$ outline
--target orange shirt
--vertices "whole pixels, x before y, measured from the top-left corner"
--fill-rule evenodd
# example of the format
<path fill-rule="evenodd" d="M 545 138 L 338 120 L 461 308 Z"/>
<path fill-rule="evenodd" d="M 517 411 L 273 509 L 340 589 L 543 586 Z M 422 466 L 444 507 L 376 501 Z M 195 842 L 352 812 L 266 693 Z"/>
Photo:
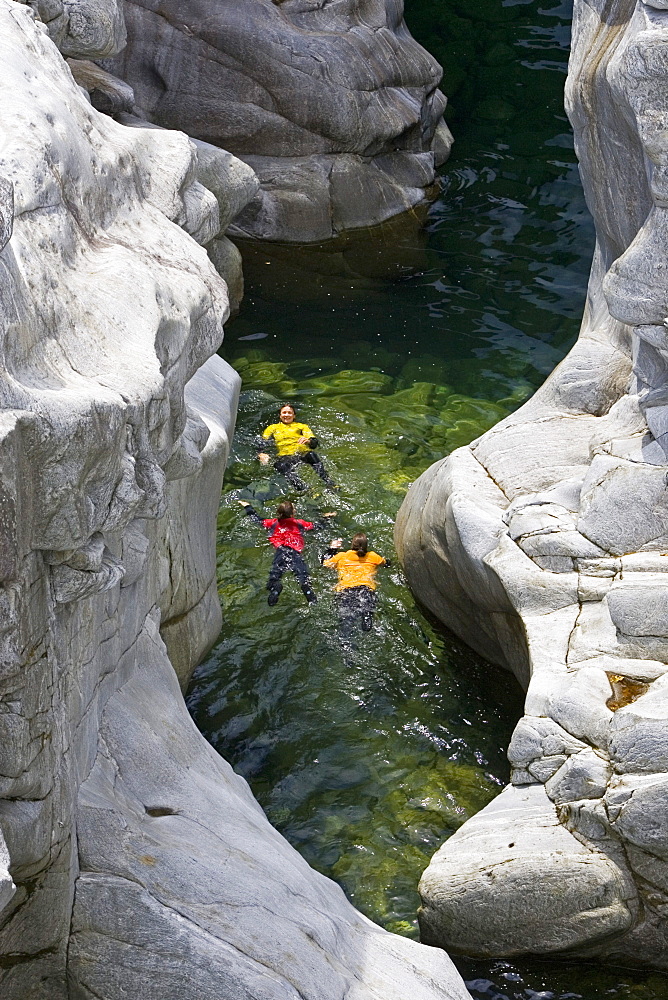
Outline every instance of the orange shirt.
<path fill-rule="evenodd" d="M 376 587 L 375 576 L 378 566 L 385 564 L 385 559 L 373 551 L 369 551 L 361 558 L 355 550 L 349 550 L 344 552 L 340 552 L 324 561 L 323 566 L 330 568 L 334 568 L 338 571 L 339 579 L 334 589 L 338 591 L 357 586 L 367 586 L 374 591 Z"/>

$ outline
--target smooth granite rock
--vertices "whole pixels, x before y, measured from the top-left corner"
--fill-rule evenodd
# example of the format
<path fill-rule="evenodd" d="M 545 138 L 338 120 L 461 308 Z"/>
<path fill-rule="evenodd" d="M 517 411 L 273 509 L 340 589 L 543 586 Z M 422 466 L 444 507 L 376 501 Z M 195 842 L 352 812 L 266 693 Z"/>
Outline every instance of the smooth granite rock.
<path fill-rule="evenodd" d="M 532 400 L 476 441 L 433 466 L 411 488 L 397 520 L 396 541 L 411 585 L 423 603 L 488 660 L 512 670 L 527 689 L 525 713 L 511 742 L 512 786 L 442 846 L 422 878 L 422 939 L 466 954 L 499 955 L 557 952 L 668 969 L 668 842 L 666 838 L 668 749 L 668 491 L 668 135 L 667 130 L 668 14 L 663 3 L 576 1 L 567 97 L 585 191 L 598 236 L 580 340 Z"/>
<path fill-rule="evenodd" d="M 191 0 L 187 5 L 177 0 L 127 0 L 124 7 L 129 41 L 125 49 L 103 66 L 133 86 L 138 115 L 169 128 L 178 128 L 203 141 L 226 148 L 249 163 L 262 182 L 260 191 L 234 223 L 233 232 L 265 239 L 304 242 L 324 240 L 351 228 L 373 225 L 420 204 L 434 181 L 436 167 L 447 158 L 452 140 L 442 116 L 447 101 L 437 88 L 442 72 L 435 60 L 412 38 L 404 22 L 402 0 L 342 0 L 334 5 L 321 0 Z"/>
<path fill-rule="evenodd" d="M 542 783 L 519 787 L 511 786 L 455 833 L 435 855 L 419 886 L 425 902 L 421 912 L 422 937 L 427 943 L 438 944 L 446 936 L 453 950 L 478 957 L 553 952 L 592 943 L 628 929 L 632 920 L 627 898 L 633 898 L 634 889 L 605 852 L 581 844 L 559 823 L 553 805 Z M 514 927 L 515 948 L 508 947 L 508 924 Z"/>
<path fill-rule="evenodd" d="M 64 55 L 80 59 L 114 55 L 122 49 L 127 39 L 122 4 L 122 0 L 17 0 L 27 5 L 44 25 L 49 35 Z"/>
<path fill-rule="evenodd" d="M 11 0 L 0 0 L 0 297 L 2 360 L 0 368 L 0 994 L 4 1000 L 261 1000 L 467 1000 L 464 986 L 445 952 L 388 934 L 357 913 L 335 884 L 312 870 L 271 826 L 245 784 L 197 732 L 179 689 L 220 629 L 215 552 L 216 516 L 239 390 L 239 377 L 216 353 L 229 311 L 227 288 L 201 245 L 219 240 L 219 227 L 255 192 L 252 172 L 218 149 L 209 155 L 228 171 L 213 193 L 202 183 L 196 147 L 181 133 L 120 123 L 92 107 L 35 10 Z M 77 62 L 74 71 L 114 93 L 116 84 Z M 82 24 L 103 8 L 81 2 Z"/>
<path fill-rule="evenodd" d="M 244 286 L 241 254 L 237 247 L 223 234 L 237 216 L 259 191 L 260 185 L 259 179 L 250 166 L 225 150 L 199 140 L 191 139 L 196 155 L 194 167 L 197 180 L 214 195 L 218 203 L 219 230 L 204 241 L 209 258 L 218 272 L 226 280 L 231 314 L 237 313 L 243 296 Z M 119 111 L 116 115 L 117 120 L 131 128 L 160 129 L 156 125 L 125 111 Z M 112 80 L 117 79 L 96 66 L 99 73 Z M 93 89 L 90 95 L 93 99 L 97 91 Z"/>
<path fill-rule="evenodd" d="M 88 93 L 92 105 L 98 110 L 117 116 L 123 113 L 131 113 L 135 102 L 133 90 L 128 84 L 107 72 L 90 60 L 76 59 L 68 59 L 67 61 L 75 81 Z"/>

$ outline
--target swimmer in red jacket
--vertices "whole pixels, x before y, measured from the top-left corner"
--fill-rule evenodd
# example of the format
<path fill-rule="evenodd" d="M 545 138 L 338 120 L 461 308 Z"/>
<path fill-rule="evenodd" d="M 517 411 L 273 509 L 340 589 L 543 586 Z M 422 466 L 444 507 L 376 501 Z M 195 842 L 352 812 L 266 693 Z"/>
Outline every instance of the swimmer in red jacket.
<path fill-rule="evenodd" d="M 268 596 L 267 602 L 271 607 L 277 603 L 282 589 L 281 579 L 286 570 L 294 573 L 309 604 L 317 602 L 317 598 L 311 586 L 308 568 L 301 554 L 305 545 L 304 532 L 320 526 L 315 523 L 294 518 L 294 505 L 288 501 L 282 502 L 277 509 L 277 517 L 264 519 L 246 501 L 238 500 L 239 504 L 245 508 L 246 515 L 270 532 L 269 541 L 276 549 L 267 584 Z M 328 518 L 336 516 L 334 511 L 321 516 Z"/>

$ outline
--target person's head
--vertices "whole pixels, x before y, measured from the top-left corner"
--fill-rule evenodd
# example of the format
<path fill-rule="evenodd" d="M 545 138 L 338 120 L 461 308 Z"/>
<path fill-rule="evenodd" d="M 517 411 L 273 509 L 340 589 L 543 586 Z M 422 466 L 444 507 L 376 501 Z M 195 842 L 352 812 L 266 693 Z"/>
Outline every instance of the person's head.
<path fill-rule="evenodd" d="M 279 418 L 281 422 L 285 424 L 289 424 L 293 422 L 295 418 L 295 411 L 294 407 L 290 404 L 286 404 L 281 407 L 279 414 Z"/>
<path fill-rule="evenodd" d="M 360 532 L 354 535 L 351 542 L 351 548 L 361 557 L 367 554 L 368 548 L 368 539 L 366 533 Z"/>
<path fill-rule="evenodd" d="M 277 518 L 279 519 L 290 518 L 294 516 L 294 508 L 293 504 L 289 501 L 284 501 L 278 505 L 277 512 Z"/>

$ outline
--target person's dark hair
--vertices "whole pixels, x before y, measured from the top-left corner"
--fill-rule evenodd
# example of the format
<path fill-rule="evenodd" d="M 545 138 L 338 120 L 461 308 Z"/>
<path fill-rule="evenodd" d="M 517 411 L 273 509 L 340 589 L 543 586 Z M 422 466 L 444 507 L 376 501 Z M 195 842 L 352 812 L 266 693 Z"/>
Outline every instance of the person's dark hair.
<path fill-rule="evenodd" d="M 289 402 L 287 402 L 280 405 L 279 410 L 279 414 L 282 409 L 287 407 L 291 409 L 294 415 L 296 416 L 296 410 L 295 405 Z"/>
<path fill-rule="evenodd" d="M 366 533 L 360 532 L 354 535 L 351 542 L 351 546 L 353 551 L 357 552 L 358 556 L 362 557 L 367 554 L 368 546 L 368 539 Z"/>
<path fill-rule="evenodd" d="M 277 515 L 278 519 L 289 518 L 294 516 L 294 507 L 291 501 L 285 501 L 278 505 L 277 511 Z"/>

